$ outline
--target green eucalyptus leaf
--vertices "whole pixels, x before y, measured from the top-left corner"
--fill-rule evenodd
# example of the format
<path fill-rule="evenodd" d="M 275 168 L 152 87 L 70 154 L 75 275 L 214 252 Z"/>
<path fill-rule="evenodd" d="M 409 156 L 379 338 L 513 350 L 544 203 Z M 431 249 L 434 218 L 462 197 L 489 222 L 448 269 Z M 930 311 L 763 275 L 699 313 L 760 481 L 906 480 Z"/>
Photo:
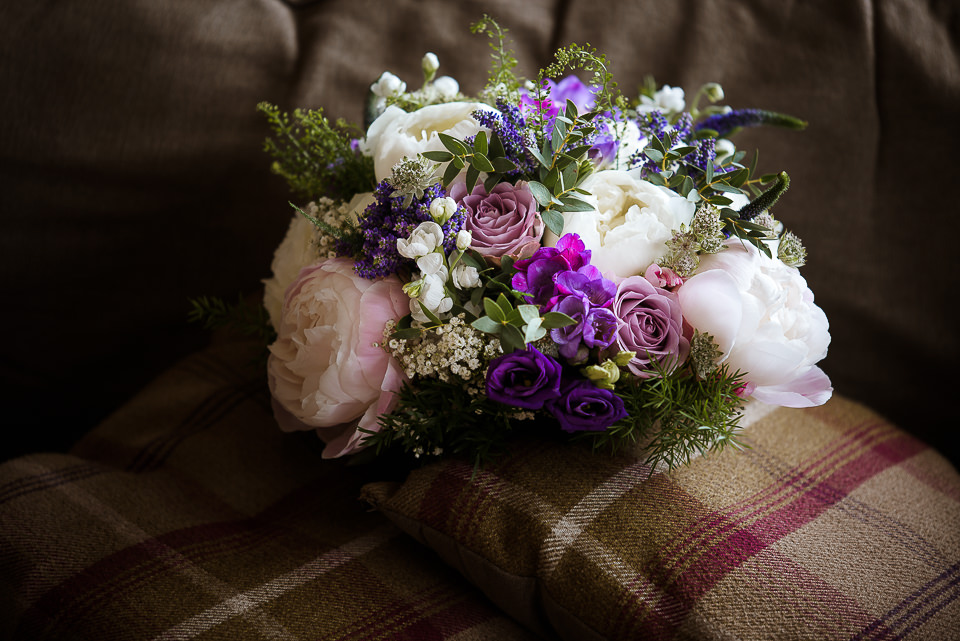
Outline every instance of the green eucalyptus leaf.
<path fill-rule="evenodd" d="M 501 324 L 506 321 L 506 314 L 495 301 L 488 298 L 484 298 L 483 305 L 486 315 L 494 321 Z"/>
<path fill-rule="evenodd" d="M 553 195 L 551 191 L 546 186 L 539 182 L 535 181 L 528 181 L 528 187 L 536 200 L 543 207 L 547 207 L 551 202 Z"/>
<path fill-rule="evenodd" d="M 488 176 L 484 182 L 484 186 L 485 190 L 489 193 L 496 187 L 500 180 L 500 175 L 493 173 Z"/>
<path fill-rule="evenodd" d="M 509 353 L 518 350 L 525 349 L 526 345 L 524 337 L 519 328 L 512 325 L 503 325 L 500 335 L 501 345 L 505 353 Z"/>
<path fill-rule="evenodd" d="M 443 174 L 442 182 L 445 187 L 448 186 L 456 179 L 460 172 L 460 170 L 454 162 L 450 162 L 447 166 Z"/>
<path fill-rule="evenodd" d="M 579 197 L 571 195 L 567 195 L 560 198 L 561 202 L 560 211 L 569 212 L 583 212 L 594 211 L 593 205 L 582 200 Z"/>
<path fill-rule="evenodd" d="M 447 151 L 437 150 L 439 151 L 429 151 L 421 152 L 421 155 L 425 158 L 432 161 L 441 163 L 448 162 L 453 159 L 454 155 Z"/>
<path fill-rule="evenodd" d="M 663 161 L 664 157 L 664 153 L 656 149 L 650 148 L 648 147 L 643 150 L 644 155 L 651 159 L 654 162 L 659 164 Z"/>
<path fill-rule="evenodd" d="M 564 224 L 564 219 L 560 213 L 552 209 L 541 212 L 541 216 L 548 229 L 557 236 L 561 236 Z"/>
<path fill-rule="evenodd" d="M 722 182 L 712 184 L 712 188 L 717 191 L 726 193 L 741 194 L 743 193 L 742 190 Z"/>
<path fill-rule="evenodd" d="M 534 157 L 538 161 L 541 166 L 547 167 L 551 164 L 538 149 L 534 146 L 530 146 L 526 148 Z"/>
<path fill-rule="evenodd" d="M 559 328 L 576 324 L 575 320 L 567 315 L 559 312 L 547 312 L 543 317 L 543 321 L 542 326 L 547 329 Z"/>
<path fill-rule="evenodd" d="M 407 328 L 403 329 L 398 329 L 391 334 L 391 338 L 402 340 L 409 340 L 419 338 L 422 332 L 422 330 L 418 328 Z"/>
<path fill-rule="evenodd" d="M 546 336 L 547 332 L 541 327 L 542 319 L 538 316 L 533 319 L 526 325 L 524 333 L 524 339 L 526 343 L 532 343 Z"/>
<path fill-rule="evenodd" d="M 490 160 L 484 155 L 480 153 L 474 153 L 472 160 L 471 165 L 480 171 L 489 173 L 494 171 L 495 169 Z"/>
<path fill-rule="evenodd" d="M 517 168 L 516 164 L 510 159 L 503 157 L 492 157 L 492 163 L 494 170 L 500 173 L 507 173 L 516 170 Z"/>
<path fill-rule="evenodd" d="M 513 309 L 507 314 L 505 322 L 506 324 L 513 325 L 517 327 L 522 327 L 525 323 L 521 313 L 518 309 Z"/>
<path fill-rule="evenodd" d="M 441 325 L 442 323 L 439 318 L 422 303 L 418 301 L 420 307 L 425 316 L 429 319 L 429 321 L 435 325 Z"/>
<path fill-rule="evenodd" d="M 502 293 L 500 293 L 497 299 L 497 304 L 501 309 L 506 314 L 510 313 L 514 309 L 509 299 Z"/>
<path fill-rule="evenodd" d="M 502 324 L 495 321 L 487 316 L 483 316 L 478 318 L 470 324 L 473 327 L 479 331 L 490 334 L 499 334 L 501 330 L 504 326 Z"/>
<path fill-rule="evenodd" d="M 683 157 L 688 155 L 696 151 L 697 149 L 696 147 L 688 146 L 682 146 L 670 150 L 672 154 L 676 154 L 679 157 Z"/>
<path fill-rule="evenodd" d="M 478 154 L 486 154 L 488 151 L 488 143 L 486 133 L 484 130 L 480 130 L 477 134 L 474 141 L 474 152 Z"/>
<path fill-rule="evenodd" d="M 662 186 L 666 187 L 666 182 L 661 174 L 651 173 L 646 176 L 645 180 L 655 185 Z"/>
<path fill-rule="evenodd" d="M 463 156 L 469 154 L 469 149 L 465 144 L 465 143 L 443 132 L 438 132 L 439 139 L 446 149 L 447 149 L 455 155 Z"/>
<path fill-rule="evenodd" d="M 479 178 L 480 172 L 472 163 L 467 168 L 465 179 L 466 179 L 466 183 L 467 193 L 472 193 L 473 190 Z"/>
<path fill-rule="evenodd" d="M 495 131 L 491 137 L 489 147 L 490 155 L 494 157 L 502 157 L 506 154 L 500 137 Z"/>
<path fill-rule="evenodd" d="M 520 304 L 517 308 L 524 322 L 528 324 L 535 319 L 539 319 L 540 317 L 538 308 L 534 305 L 524 304 Z"/>

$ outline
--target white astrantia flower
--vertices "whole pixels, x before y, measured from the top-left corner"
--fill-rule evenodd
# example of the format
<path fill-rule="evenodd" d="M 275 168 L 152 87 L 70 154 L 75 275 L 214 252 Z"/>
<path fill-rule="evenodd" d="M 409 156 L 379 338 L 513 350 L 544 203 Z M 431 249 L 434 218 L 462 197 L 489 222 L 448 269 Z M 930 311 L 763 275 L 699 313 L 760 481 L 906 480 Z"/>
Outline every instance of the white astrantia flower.
<path fill-rule="evenodd" d="M 433 252 L 443 243 L 444 236 L 442 228 L 436 223 L 432 221 L 426 221 L 417 226 L 407 239 L 397 238 L 397 250 L 400 255 L 411 259 L 415 259 Z"/>

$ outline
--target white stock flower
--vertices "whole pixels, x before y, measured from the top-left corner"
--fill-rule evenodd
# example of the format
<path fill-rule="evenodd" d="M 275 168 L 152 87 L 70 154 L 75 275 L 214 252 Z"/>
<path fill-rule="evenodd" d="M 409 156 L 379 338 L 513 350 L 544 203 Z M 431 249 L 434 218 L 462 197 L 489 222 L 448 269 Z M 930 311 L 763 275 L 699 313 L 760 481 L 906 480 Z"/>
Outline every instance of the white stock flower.
<path fill-rule="evenodd" d="M 426 221 L 417 226 L 408 239 L 397 238 L 397 249 L 399 254 L 407 258 L 414 259 L 424 256 L 432 252 L 443 243 L 444 235 L 441 226 L 432 221 Z"/>
<path fill-rule="evenodd" d="M 429 322 L 428 318 L 421 308 L 421 304 L 436 316 L 449 311 L 452 307 L 452 298 L 446 296 L 445 287 L 448 274 L 445 268 L 438 273 L 434 274 L 424 274 L 418 297 L 410 299 L 410 310 L 414 319 L 423 322 Z"/>
<path fill-rule="evenodd" d="M 462 252 L 469 248 L 471 244 L 472 240 L 472 234 L 469 230 L 461 229 L 458 233 L 456 239 L 456 248 Z"/>
<path fill-rule="evenodd" d="M 441 225 L 456 213 L 457 203 L 448 196 L 433 199 L 429 207 L 430 213 L 435 222 Z"/>
<path fill-rule="evenodd" d="M 724 251 L 702 256 L 699 270 L 679 288 L 678 294 L 684 318 L 697 330 L 711 334 L 723 354 L 720 363 L 727 363 L 732 371 L 745 372 L 745 381 L 756 386 L 752 396 L 763 403 L 795 407 L 820 405 L 830 398 L 832 391 L 829 379 L 815 364 L 826 356 L 830 338 L 827 317 L 815 303 L 813 294 L 798 270 L 775 258 L 768 258 L 753 246 L 730 238 Z"/>
<path fill-rule="evenodd" d="M 457 96 L 459 92 L 459 83 L 453 78 L 449 76 L 441 76 L 432 81 L 432 87 L 440 98 L 447 100 L 449 100 Z"/>
<path fill-rule="evenodd" d="M 480 282 L 478 270 L 474 267 L 461 262 L 452 270 L 452 278 L 454 286 L 462 290 L 475 288 L 479 286 Z"/>
<path fill-rule="evenodd" d="M 658 110 L 670 113 L 679 113 L 683 111 L 685 107 L 685 97 L 684 90 L 679 87 L 673 87 L 665 84 L 662 88 L 655 92 L 654 97 L 641 96 L 641 101 L 636 110 L 639 112 L 647 112 Z"/>
<path fill-rule="evenodd" d="M 370 90 L 377 98 L 377 108 L 382 109 L 385 107 L 387 98 L 403 94 L 406 90 L 406 83 L 401 80 L 395 75 L 388 71 L 384 71 L 378 79 L 370 86 Z"/>
<path fill-rule="evenodd" d="M 592 250 L 591 263 L 605 273 L 611 273 L 620 278 L 643 274 L 651 264 L 667 252 L 666 243 L 683 224 L 689 227 L 695 213 L 696 205 L 674 192 L 642 180 L 640 169 L 628 170 L 605 170 L 594 173 L 585 180 L 582 187 L 591 194 L 586 200 L 596 206 L 594 211 L 564 213 L 564 234 L 575 233 L 581 237 L 587 249 Z M 546 244 L 555 245 L 557 238 L 551 233 Z"/>
<path fill-rule="evenodd" d="M 404 157 L 413 158 L 424 151 L 440 151 L 445 149 L 439 137 L 439 133 L 445 133 L 459 139 L 474 136 L 482 129 L 490 133 L 488 129 L 481 126 L 471 115 L 476 110 L 492 110 L 490 106 L 477 102 L 451 102 L 442 104 L 430 105 L 409 113 L 393 105 L 389 106 L 370 126 L 362 146 L 363 151 L 374 159 L 375 176 L 378 181 L 390 178 L 392 167 Z"/>
<path fill-rule="evenodd" d="M 445 268 L 444 255 L 438 252 L 433 252 L 417 258 L 417 265 L 423 274 L 428 275 L 438 274 Z"/>

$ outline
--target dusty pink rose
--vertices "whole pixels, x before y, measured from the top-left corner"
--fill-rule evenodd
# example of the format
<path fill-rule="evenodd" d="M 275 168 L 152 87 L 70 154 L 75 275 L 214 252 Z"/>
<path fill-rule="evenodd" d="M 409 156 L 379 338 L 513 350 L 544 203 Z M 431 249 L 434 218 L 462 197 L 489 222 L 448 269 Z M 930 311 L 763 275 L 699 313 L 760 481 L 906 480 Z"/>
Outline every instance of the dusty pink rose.
<path fill-rule="evenodd" d="M 465 227 L 472 235 L 471 247 L 483 255 L 496 258 L 508 255 L 516 256 L 537 248 L 545 227 L 537 209 L 537 202 L 527 187 L 521 183 L 516 186 L 506 183 L 499 183 L 488 193 L 482 183 L 475 186 L 472 192 L 468 195 L 465 183 L 459 182 L 452 186 L 450 196 L 468 211 Z"/>
<path fill-rule="evenodd" d="M 269 348 L 268 375 L 275 416 L 281 428 L 287 431 L 313 429 L 327 444 L 322 456 L 327 458 L 340 456 L 362 448 L 363 435 L 358 429 L 378 430 L 378 415 L 392 410 L 404 378 L 400 365 L 380 347 L 384 325 L 390 319 L 399 319 L 408 312 L 408 298 L 401 289 L 402 285 L 397 277 L 369 281 L 356 275 L 351 260 L 336 258 L 305 267 L 286 292 L 276 341 Z"/>

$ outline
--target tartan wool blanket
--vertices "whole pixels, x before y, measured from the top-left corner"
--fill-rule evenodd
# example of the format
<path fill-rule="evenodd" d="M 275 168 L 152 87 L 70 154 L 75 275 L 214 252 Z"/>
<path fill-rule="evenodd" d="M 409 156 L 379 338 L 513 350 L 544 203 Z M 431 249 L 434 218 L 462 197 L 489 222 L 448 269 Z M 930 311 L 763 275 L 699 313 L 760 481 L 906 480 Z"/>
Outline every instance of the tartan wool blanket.
<path fill-rule="evenodd" d="M 249 367 L 251 353 L 228 345 L 197 354 L 171 370 L 82 441 L 71 454 L 31 455 L 0 465 L 0 639 L 174 640 L 178 639 L 277 640 L 527 640 L 537 638 L 501 613 L 455 572 L 358 499 L 364 473 L 339 461 L 323 461 L 314 434 L 284 435 L 274 424 L 261 368 Z"/>
<path fill-rule="evenodd" d="M 250 363 L 251 351 L 221 343 L 171 369 L 78 444 L 70 454 L 37 454 L 0 465 L 0 639 L 265 639 L 408 640 L 535 639 L 957 639 L 960 624 L 960 478 L 940 455 L 857 404 L 838 398 L 815 410 L 752 409 L 745 435 L 752 448 L 700 459 L 670 474 L 648 470 L 637 458 L 594 455 L 582 447 L 522 443 L 510 457 L 477 473 L 466 463 L 448 459 L 413 471 L 320 458 L 320 442 L 311 434 L 283 434 L 273 422 L 261 368 Z"/>

